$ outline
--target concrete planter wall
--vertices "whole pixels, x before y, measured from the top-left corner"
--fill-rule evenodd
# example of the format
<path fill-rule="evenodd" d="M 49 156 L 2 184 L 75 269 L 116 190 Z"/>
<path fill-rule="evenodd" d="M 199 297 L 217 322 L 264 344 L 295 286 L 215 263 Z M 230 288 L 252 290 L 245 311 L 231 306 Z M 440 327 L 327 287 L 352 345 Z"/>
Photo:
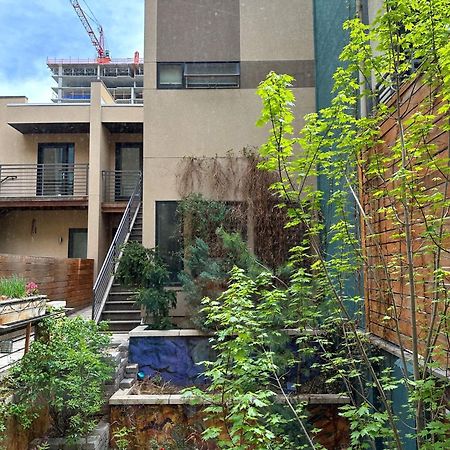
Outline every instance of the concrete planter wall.
<path fill-rule="evenodd" d="M 136 328 L 129 333 L 129 362 L 138 364 L 140 370 L 146 375 L 151 377 L 157 374 L 167 381 L 179 386 L 190 386 L 202 384 L 206 381 L 202 375 L 204 368 L 197 363 L 214 359 L 214 355 L 209 342 L 210 334 L 193 329 L 157 330 L 147 330 L 145 325 Z"/>
<path fill-rule="evenodd" d="M 181 387 L 192 386 L 204 384 L 206 380 L 203 375 L 204 367 L 200 362 L 214 360 L 215 356 L 209 341 L 213 333 L 207 333 L 194 329 L 148 330 L 146 325 L 141 325 L 129 332 L 129 362 L 138 365 L 141 372 L 150 377 L 158 375 L 165 381 Z M 306 383 L 313 379 L 320 373 L 319 369 L 314 368 L 314 364 L 320 361 L 313 355 L 302 361 L 300 365 L 292 367 L 283 377 L 284 387 L 287 391 L 292 391 L 295 383 Z M 299 330 L 284 330 L 288 338 L 286 348 L 295 354 L 297 350 L 296 338 Z"/>
<path fill-rule="evenodd" d="M 3 325 L 19 321 L 26 320 L 41 316 L 45 314 L 47 296 L 43 295 L 36 295 L 19 299 L 14 299 L 0 300 L 0 325 Z"/>
<path fill-rule="evenodd" d="M 144 448 L 151 439 L 157 440 L 163 447 L 164 443 L 180 437 L 180 431 L 189 430 L 189 435 L 195 448 L 206 450 L 214 450 L 218 447 L 212 442 L 205 443 L 201 438 L 201 431 L 210 426 L 221 427 L 220 423 L 205 422 L 205 416 L 203 412 L 204 405 L 200 404 L 192 405 L 192 399 L 179 394 L 159 394 L 155 395 L 133 394 L 131 389 L 117 391 L 110 399 L 110 421 L 112 429 L 111 435 L 120 428 L 134 426 L 134 431 L 130 436 L 130 448 Z M 347 420 L 339 415 L 339 406 L 351 402 L 347 395 L 319 394 L 317 395 L 301 395 L 289 398 L 291 402 L 303 402 L 308 404 L 306 409 L 311 426 L 319 428 L 323 430 L 316 435 L 316 440 L 327 449 L 347 448 L 349 444 L 349 428 Z M 286 403 L 286 399 L 280 395 L 274 400 L 281 406 Z M 116 448 L 112 438 L 111 447 Z"/>
<path fill-rule="evenodd" d="M 49 446 L 49 450 L 73 450 L 77 449 L 86 450 L 109 450 L 109 424 L 106 417 L 99 422 L 95 428 L 87 437 L 80 439 L 74 443 L 68 443 L 65 438 L 50 438 L 45 441 Z M 31 449 L 38 447 L 36 446 L 43 440 L 39 439 L 32 442 L 30 446 Z"/>
<path fill-rule="evenodd" d="M 213 360 L 215 356 L 210 343 L 211 334 L 192 329 L 156 330 L 149 330 L 143 325 L 136 328 L 129 333 L 129 362 L 138 365 L 141 372 L 150 377 L 158 375 L 165 381 L 181 387 L 191 386 L 203 384 L 207 381 L 203 375 L 204 369 L 198 362 Z M 117 391 L 110 399 L 110 419 L 113 429 L 119 429 L 124 426 L 135 426 L 135 431 L 132 437 L 132 448 L 142 448 L 151 439 L 155 439 L 162 444 L 179 435 L 180 430 L 193 429 L 200 435 L 203 428 L 214 424 L 204 422 L 203 405 L 179 394 L 141 394 L 132 388 Z M 318 439 L 327 449 L 345 448 L 348 441 L 348 422 L 338 414 L 338 405 L 348 403 L 349 397 L 325 393 L 319 394 L 293 395 L 289 397 L 292 402 L 300 401 L 308 403 L 309 420 L 312 425 L 325 428 Z M 299 380 L 302 384 L 310 382 L 317 376 L 316 370 L 310 367 L 319 360 L 313 355 L 292 369 L 283 379 L 284 387 L 288 392 Z M 297 350 L 296 340 L 299 330 L 284 330 L 288 338 L 285 344 L 294 354 Z M 198 449 L 215 449 L 214 443 L 195 442 Z M 281 395 L 273 401 L 281 407 L 285 407 L 286 399 Z"/>

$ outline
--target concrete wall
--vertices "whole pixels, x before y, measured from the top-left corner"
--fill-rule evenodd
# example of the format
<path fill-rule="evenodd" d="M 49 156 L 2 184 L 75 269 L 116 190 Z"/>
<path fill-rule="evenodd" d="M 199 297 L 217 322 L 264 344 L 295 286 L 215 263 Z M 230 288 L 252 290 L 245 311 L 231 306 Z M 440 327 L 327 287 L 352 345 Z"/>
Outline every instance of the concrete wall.
<path fill-rule="evenodd" d="M 183 0 L 158 1 L 157 16 L 157 58 L 159 62 L 194 61 L 240 61 L 239 20 L 239 0 L 197 0 L 192 2 Z"/>
<path fill-rule="evenodd" d="M 184 16 L 180 39 L 190 30 L 189 38 L 197 44 L 195 54 L 186 49 L 185 41 L 168 38 L 168 8 L 173 8 L 171 20 L 176 22 L 181 5 L 169 7 L 165 1 L 146 0 L 145 55 L 144 128 L 144 200 L 143 217 L 144 221 L 143 240 L 146 246 L 155 246 L 155 200 L 179 200 L 177 185 L 180 162 L 184 156 L 225 156 L 229 150 L 238 152 L 245 147 L 256 147 L 262 144 L 267 136 L 267 130 L 256 128 L 255 123 L 260 113 L 261 103 L 255 92 L 257 85 L 272 68 L 282 72 L 295 72 L 301 79 L 300 88 L 294 89 L 297 100 L 295 111 L 298 118 L 297 126 L 301 125 L 303 115 L 315 110 L 313 27 L 312 22 L 312 0 L 283 0 L 276 2 L 269 0 L 244 0 L 227 2 L 227 16 L 221 19 L 233 29 L 239 27 L 231 38 L 220 26 L 206 36 L 204 27 L 196 26 L 198 19 L 190 14 Z M 237 89 L 202 89 L 156 90 L 157 61 L 206 61 L 235 60 L 239 55 L 241 63 L 241 87 Z M 221 13 L 218 9 L 223 2 L 216 0 L 212 3 L 201 0 L 195 0 L 188 3 L 190 8 L 203 10 L 200 14 L 216 18 L 205 27 L 210 27 Z M 236 49 L 236 37 L 239 37 L 239 53 Z M 211 55 L 217 55 L 213 60 Z"/>
<path fill-rule="evenodd" d="M 12 120 L 11 107 L 7 107 L 8 104 L 27 101 L 24 97 L 18 98 L 13 98 L 9 97 L 5 98 L 0 97 L 0 164 L 37 164 L 38 143 L 75 143 L 75 163 L 88 163 L 89 145 L 88 135 L 79 133 L 66 133 L 22 134 L 7 123 Z M 36 110 L 35 113 L 36 117 L 42 117 Z M 23 110 L 32 105 L 27 105 L 20 108 Z M 15 113 L 18 108 L 14 108 L 12 112 Z"/>
<path fill-rule="evenodd" d="M 4 212 L 0 217 L 0 252 L 20 255 L 51 256 L 65 258 L 68 256 L 68 240 L 69 228 L 87 228 L 88 223 L 86 210 L 13 210 L 8 212 Z"/>

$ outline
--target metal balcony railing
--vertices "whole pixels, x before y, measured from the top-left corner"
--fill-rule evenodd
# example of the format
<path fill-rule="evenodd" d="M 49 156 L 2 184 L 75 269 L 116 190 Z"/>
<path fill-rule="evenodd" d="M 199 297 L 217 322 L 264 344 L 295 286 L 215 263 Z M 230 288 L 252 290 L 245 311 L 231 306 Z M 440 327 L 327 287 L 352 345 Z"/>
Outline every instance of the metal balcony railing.
<path fill-rule="evenodd" d="M 123 202 L 128 201 L 134 190 L 137 182 L 141 177 L 140 171 L 116 170 L 118 171 L 102 171 L 102 178 L 103 190 L 102 201 L 106 203 Z"/>
<path fill-rule="evenodd" d="M 73 164 L 66 163 L 62 164 L 0 164 L 0 198 L 39 198 L 43 197 L 56 198 L 86 197 L 88 194 L 88 164 Z"/>

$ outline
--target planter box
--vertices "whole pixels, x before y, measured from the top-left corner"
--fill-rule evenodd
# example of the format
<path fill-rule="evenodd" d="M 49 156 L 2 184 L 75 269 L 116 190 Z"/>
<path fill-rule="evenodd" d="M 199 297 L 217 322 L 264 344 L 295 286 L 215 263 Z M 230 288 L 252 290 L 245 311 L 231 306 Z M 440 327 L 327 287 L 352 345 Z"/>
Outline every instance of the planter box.
<path fill-rule="evenodd" d="M 43 295 L 37 295 L 19 299 L 14 299 L 0 300 L 0 325 L 3 325 L 16 322 L 35 318 L 44 315 L 46 308 L 47 296 Z"/>
<path fill-rule="evenodd" d="M 107 450 L 109 449 L 109 424 L 106 418 L 103 418 L 98 424 L 92 432 L 87 437 L 79 439 L 77 442 L 69 444 L 64 438 L 50 438 L 45 440 L 48 444 L 49 450 Z M 32 442 L 29 448 L 34 449 L 43 440 L 39 439 Z"/>
<path fill-rule="evenodd" d="M 133 432 L 130 436 L 130 444 L 129 448 L 144 449 L 151 439 L 158 439 L 163 448 L 163 442 L 170 442 L 175 438 L 180 439 L 180 432 L 188 430 L 189 438 L 195 440 L 196 448 L 207 450 L 217 450 L 216 445 L 212 442 L 205 443 L 201 439 L 200 433 L 208 426 L 222 427 L 222 422 L 205 422 L 205 416 L 203 412 L 204 404 L 191 398 L 178 394 L 137 395 L 132 393 L 132 389 L 117 391 L 109 400 L 110 408 L 110 419 L 112 434 L 122 427 L 134 426 Z M 350 399 L 347 395 L 321 394 L 315 395 L 301 395 L 288 397 L 292 403 L 307 403 L 306 410 L 309 423 L 314 427 L 323 429 L 314 436 L 318 442 L 328 449 L 349 448 L 349 426 L 347 420 L 339 415 L 339 406 L 350 403 Z M 284 397 L 280 395 L 275 399 L 279 409 L 284 409 L 287 415 L 291 409 L 285 405 L 286 401 Z M 111 448 L 117 448 L 112 438 Z"/>

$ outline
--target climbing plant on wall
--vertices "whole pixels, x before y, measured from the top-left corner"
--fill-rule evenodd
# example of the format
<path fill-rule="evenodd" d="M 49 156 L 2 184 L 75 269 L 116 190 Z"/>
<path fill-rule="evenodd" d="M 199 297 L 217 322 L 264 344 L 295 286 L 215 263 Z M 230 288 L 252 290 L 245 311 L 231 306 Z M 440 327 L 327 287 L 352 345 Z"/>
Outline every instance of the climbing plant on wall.
<path fill-rule="evenodd" d="M 190 204 L 195 198 L 195 194 L 202 194 L 203 198 L 221 202 L 234 201 L 228 211 L 230 221 L 234 222 L 234 232 L 237 228 L 242 232 L 246 227 L 245 238 L 251 238 L 254 253 L 261 262 L 273 271 L 285 263 L 289 253 L 289 248 L 300 240 L 304 231 L 302 227 L 286 228 L 287 217 L 285 211 L 279 208 L 276 196 L 269 189 L 270 185 L 276 181 L 276 174 L 259 170 L 258 165 L 260 159 L 256 150 L 246 148 L 239 152 L 231 152 L 225 157 L 190 157 L 183 160 L 179 170 L 179 191 L 181 196 L 190 200 Z"/>

